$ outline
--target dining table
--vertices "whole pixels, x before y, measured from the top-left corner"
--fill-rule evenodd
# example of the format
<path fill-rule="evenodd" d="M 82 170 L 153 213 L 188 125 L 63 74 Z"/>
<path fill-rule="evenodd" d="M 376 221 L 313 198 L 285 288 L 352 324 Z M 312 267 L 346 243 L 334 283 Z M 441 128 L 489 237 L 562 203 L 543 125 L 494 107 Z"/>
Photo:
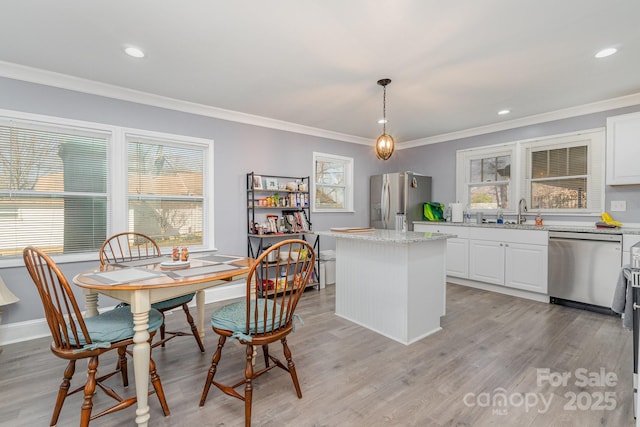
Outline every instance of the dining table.
<path fill-rule="evenodd" d="M 134 324 L 133 351 L 134 379 L 137 399 L 136 420 L 137 426 L 148 426 L 150 415 L 148 401 L 149 370 L 151 349 L 149 341 L 149 312 L 153 303 L 195 292 L 196 297 L 198 333 L 204 338 L 204 321 L 205 289 L 225 284 L 246 277 L 254 261 L 252 258 L 221 254 L 194 254 L 186 261 L 173 261 L 170 256 L 164 256 L 130 260 L 113 264 L 102 265 L 80 273 L 73 278 L 73 283 L 83 289 L 85 294 L 85 315 L 89 317 L 98 315 L 98 295 L 102 294 L 130 304 Z"/>

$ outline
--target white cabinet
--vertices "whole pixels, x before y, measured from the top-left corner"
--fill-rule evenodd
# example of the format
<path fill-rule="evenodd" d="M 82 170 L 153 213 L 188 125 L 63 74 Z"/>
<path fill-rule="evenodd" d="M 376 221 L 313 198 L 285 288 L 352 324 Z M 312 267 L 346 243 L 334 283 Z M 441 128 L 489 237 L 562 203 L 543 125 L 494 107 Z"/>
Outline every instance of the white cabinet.
<path fill-rule="evenodd" d="M 623 249 L 621 265 L 630 264 L 631 261 L 630 248 L 637 243 L 640 242 L 640 235 L 636 234 L 623 234 Z"/>
<path fill-rule="evenodd" d="M 452 238 L 447 240 L 447 275 L 455 277 L 468 278 L 469 262 L 469 239 Z"/>
<path fill-rule="evenodd" d="M 640 113 L 631 113 L 607 118 L 606 165 L 606 185 L 617 185 L 640 184 L 640 169 L 638 166 L 638 160 L 640 157 Z"/>
<path fill-rule="evenodd" d="M 548 289 L 548 245 L 535 245 L 512 243 L 507 243 L 505 250 L 505 286 L 546 294 Z"/>
<path fill-rule="evenodd" d="M 414 230 L 420 232 L 434 232 L 456 234 L 456 238 L 447 239 L 446 270 L 448 276 L 517 289 L 546 295 L 548 287 L 548 232 L 543 230 L 502 229 L 494 227 L 437 225 L 433 224 L 414 223 Z"/>
<path fill-rule="evenodd" d="M 504 243 L 494 241 L 478 240 L 470 240 L 469 245 L 470 261 L 469 278 L 473 280 L 501 285 L 504 285 L 504 268 L 505 264 Z"/>
<path fill-rule="evenodd" d="M 457 237 L 447 239 L 446 250 L 446 272 L 448 276 L 463 278 L 468 278 L 469 266 L 469 243 L 468 236 L 469 228 L 465 227 L 442 225 L 414 223 L 414 231 L 419 232 L 443 233 L 456 235 Z"/>
<path fill-rule="evenodd" d="M 470 230 L 469 253 L 470 264 L 469 273 L 469 279 L 540 293 L 547 293 L 548 243 L 548 233 L 544 231 L 477 229 Z"/>

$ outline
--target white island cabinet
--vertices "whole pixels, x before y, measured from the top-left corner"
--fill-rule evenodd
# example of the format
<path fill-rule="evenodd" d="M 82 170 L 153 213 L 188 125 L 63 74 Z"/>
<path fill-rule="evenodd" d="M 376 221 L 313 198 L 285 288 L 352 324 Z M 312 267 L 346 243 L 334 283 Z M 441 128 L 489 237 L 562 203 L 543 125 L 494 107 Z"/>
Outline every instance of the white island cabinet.
<path fill-rule="evenodd" d="M 445 314 L 446 254 L 446 239 L 455 235 L 447 234 L 412 232 L 400 232 L 392 230 L 377 230 L 369 232 L 317 232 L 336 239 L 336 315 L 344 318 L 406 345 L 417 341 L 440 330 L 440 317 Z"/>

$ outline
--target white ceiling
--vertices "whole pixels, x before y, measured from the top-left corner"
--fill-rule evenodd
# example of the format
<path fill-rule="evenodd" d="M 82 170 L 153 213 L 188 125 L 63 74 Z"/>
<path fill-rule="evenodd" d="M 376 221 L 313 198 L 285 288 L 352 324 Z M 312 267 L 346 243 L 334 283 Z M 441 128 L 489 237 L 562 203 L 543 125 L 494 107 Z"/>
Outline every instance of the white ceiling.
<path fill-rule="evenodd" d="M 164 97 L 194 103 L 186 106 L 208 109 L 211 114 L 247 122 L 257 121 L 272 127 L 308 127 L 337 133 L 336 138 L 357 143 L 374 139 L 381 133 L 382 89 L 375 81 L 387 77 L 393 80 L 387 89 L 387 130 L 399 142 L 414 144 L 463 130 L 502 123 L 640 93 L 640 1 L 636 0 L 313 0 L 120 0 L 98 1 L 74 0 L 1 0 L 0 76 L 47 81 L 29 67 L 75 77 L 45 73 L 60 85 L 118 96 L 120 90 L 105 84 L 156 95 L 151 104 Z M 122 52 L 129 44 L 142 48 L 148 56 L 135 60 Z M 619 48 L 618 54 L 598 61 L 592 55 L 610 45 Z M 497 111 L 507 107 L 513 113 L 498 117 Z"/>

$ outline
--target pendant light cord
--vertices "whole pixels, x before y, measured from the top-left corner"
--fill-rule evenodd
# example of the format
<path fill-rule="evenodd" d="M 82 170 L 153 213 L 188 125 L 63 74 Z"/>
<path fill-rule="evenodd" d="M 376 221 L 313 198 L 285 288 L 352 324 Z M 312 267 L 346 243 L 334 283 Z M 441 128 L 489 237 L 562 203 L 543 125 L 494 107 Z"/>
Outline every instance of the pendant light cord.
<path fill-rule="evenodd" d="M 386 86 L 387 85 L 383 86 L 383 134 L 386 134 L 386 121 L 387 123 L 386 116 Z"/>

